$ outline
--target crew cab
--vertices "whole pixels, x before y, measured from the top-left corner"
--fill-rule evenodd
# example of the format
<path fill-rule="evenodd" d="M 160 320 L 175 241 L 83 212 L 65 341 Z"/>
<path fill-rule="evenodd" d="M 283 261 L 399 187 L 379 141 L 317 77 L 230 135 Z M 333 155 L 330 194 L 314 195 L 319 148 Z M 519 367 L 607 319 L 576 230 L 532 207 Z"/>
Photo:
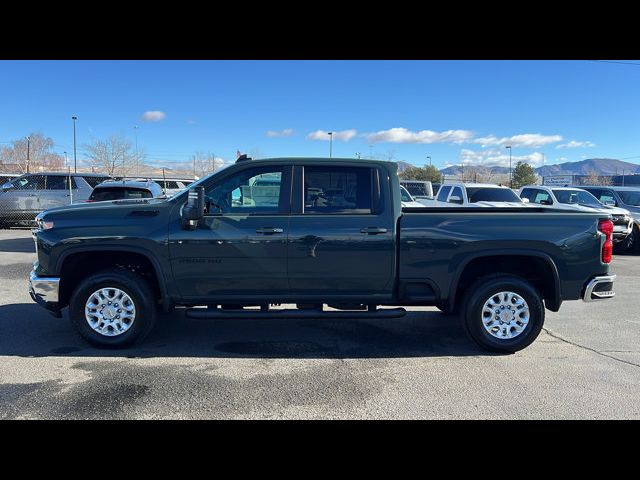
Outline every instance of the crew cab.
<path fill-rule="evenodd" d="M 545 308 L 557 312 L 564 301 L 582 299 L 587 302 L 612 298 L 615 275 L 610 274 L 612 221 L 609 214 L 557 211 L 543 207 L 453 208 L 431 207 L 402 209 L 397 163 L 371 160 L 275 158 L 239 162 L 194 183 L 188 190 L 168 199 L 121 200 L 80 204 L 48 210 L 37 216 L 38 228 L 33 231 L 38 256 L 30 275 L 29 290 L 33 299 L 58 317 L 67 306 L 70 319 L 84 339 L 98 346 L 124 347 L 142 339 L 152 329 L 158 308 L 168 312 L 177 306 L 186 306 L 186 316 L 201 318 L 239 318 L 250 316 L 285 318 L 399 317 L 405 314 L 404 305 L 427 305 L 458 314 L 472 340 L 491 351 L 514 352 L 532 343 L 544 326 Z M 272 308 L 281 304 L 296 304 L 296 308 Z"/>

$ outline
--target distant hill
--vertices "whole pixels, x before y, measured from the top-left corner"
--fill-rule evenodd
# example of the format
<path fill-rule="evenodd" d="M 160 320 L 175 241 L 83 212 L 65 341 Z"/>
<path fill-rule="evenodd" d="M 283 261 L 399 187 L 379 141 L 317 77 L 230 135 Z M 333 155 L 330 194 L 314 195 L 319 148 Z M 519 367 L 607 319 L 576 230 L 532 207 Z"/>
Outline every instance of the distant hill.
<path fill-rule="evenodd" d="M 493 166 L 488 167 L 482 166 L 473 166 L 473 168 L 477 173 L 485 175 L 509 174 L 509 167 Z M 440 170 L 441 173 L 448 176 L 458 176 L 462 174 L 462 168 L 459 166 L 452 166 Z"/>
<path fill-rule="evenodd" d="M 536 173 L 542 176 L 557 175 L 587 175 L 593 172 L 599 175 L 617 175 L 628 174 L 640 173 L 640 165 L 615 159 L 597 158 L 574 162 L 569 162 L 553 165 L 548 165 L 536 168 Z"/>
<path fill-rule="evenodd" d="M 640 165 L 615 159 L 598 158 L 584 160 L 577 162 L 568 162 L 552 165 L 546 165 L 535 169 L 536 173 L 541 176 L 560 175 L 586 175 L 593 173 L 600 175 L 614 175 L 631 174 L 640 174 Z M 490 175 L 509 174 L 509 168 L 500 166 L 472 166 L 479 174 Z M 448 176 L 459 176 L 462 172 L 460 165 L 454 165 L 440 170 L 441 173 Z M 411 165 L 405 162 L 398 162 L 400 172 Z"/>

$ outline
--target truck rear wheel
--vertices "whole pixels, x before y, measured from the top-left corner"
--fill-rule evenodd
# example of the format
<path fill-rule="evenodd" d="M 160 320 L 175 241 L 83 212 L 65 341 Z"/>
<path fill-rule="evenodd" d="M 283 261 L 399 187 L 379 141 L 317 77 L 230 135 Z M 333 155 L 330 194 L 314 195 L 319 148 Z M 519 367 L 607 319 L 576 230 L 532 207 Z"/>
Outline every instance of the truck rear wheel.
<path fill-rule="evenodd" d="M 537 338 L 544 324 L 545 312 L 541 296 L 535 288 L 527 281 L 518 277 L 507 275 L 480 278 L 469 288 L 462 310 L 462 320 L 468 334 L 475 342 L 486 350 L 505 353 L 513 353 L 525 348 Z"/>
<path fill-rule="evenodd" d="M 121 268 L 114 268 L 99 272 L 88 277 L 79 284 L 70 299 L 69 310 L 70 319 L 81 336 L 91 344 L 101 347 L 125 347 L 143 339 L 151 331 L 156 319 L 156 297 L 149 283 L 141 276 Z"/>

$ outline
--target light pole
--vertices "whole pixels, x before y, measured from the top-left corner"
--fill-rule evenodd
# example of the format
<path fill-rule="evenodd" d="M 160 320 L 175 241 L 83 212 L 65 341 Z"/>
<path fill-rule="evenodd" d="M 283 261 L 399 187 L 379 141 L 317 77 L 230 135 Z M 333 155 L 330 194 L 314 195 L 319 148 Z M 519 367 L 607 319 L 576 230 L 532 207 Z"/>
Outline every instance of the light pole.
<path fill-rule="evenodd" d="M 135 147 L 135 158 L 136 170 L 136 174 L 139 178 L 140 174 L 139 172 L 140 170 L 139 160 L 138 149 L 138 144 L 137 131 L 139 127 L 136 125 L 134 125 Z"/>
<path fill-rule="evenodd" d="M 509 149 L 509 167 L 510 183 L 509 187 L 512 188 L 512 147 L 510 146 L 505 146 L 505 148 Z"/>
<path fill-rule="evenodd" d="M 328 132 L 328 134 L 330 138 L 330 158 L 332 158 L 332 137 L 334 132 Z"/>
<path fill-rule="evenodd" d="M 27 141 L 27 156 L 26 169 L 26 173 L 30 173 L 30 137 L 28 136 L 26 137 L 25 137 Z"/>
<path fill-rule="evenodd" d="M 429 165 L 431 168 L 432 164 L 431 157 L 429 156 L 425 157 L 428 159 L 429 159 Z"/>
<path fill-rule="evenodd" d="M 67 153 L 68 152 L 64 151 L 65 162 L 64 167 L 66 171 L 67 167 L 67 163 L 68 161 L 67 157 Z"/>
<path fill-rule="evenodd" d="M 77 161 L 76 140 L 76 124 L 77 116 L 72 116 L 73 124 L 73 128 L 74 148 L 74 173 L 77 173 Z"/>
<path fill-rule="evenodd" d="M 357 159 L 361 159 L 361 154 L 360 152 L 356 152 Z"/>

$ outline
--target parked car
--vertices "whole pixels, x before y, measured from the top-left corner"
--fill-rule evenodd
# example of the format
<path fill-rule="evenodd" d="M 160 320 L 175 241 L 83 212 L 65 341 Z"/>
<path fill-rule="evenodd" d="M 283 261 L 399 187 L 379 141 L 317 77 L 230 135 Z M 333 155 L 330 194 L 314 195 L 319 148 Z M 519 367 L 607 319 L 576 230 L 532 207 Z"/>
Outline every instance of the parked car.
<path fill-rule="evenodd" d="M 416 201 L 407 190 L 404 186 L 400 185 L 401 199 L 401 204 L 403 208 L 421 208 L 425 206 L 421 203 Z"/>
<path fill-rule="evenodd" d="M 459 312 L 469 336 L 488 351 L 515 352 L 532 343 L 542 329 L 546 308 L 557 312 L 563 301 L 582 299 L 588 301 L 612 298 L 615 275 L 610 274 L 612 222 L 609 215 L 525 207 L 463 208 L 437 208 L 403 211 L 396 163 L 370 160 L 279 158 L 238 162 L 193 184 L 190 189 L 167 199 L 150 199 L 146 203 L 110 202 L 85 203 L 47 210 L 37 217 L 38 228 L 33 231 L 38 259 L 28 279 L 31 298 L 57 316 L 68 306 L 71 321 L 86 340 L 98 346 L 122 347 L 142 339 L 153 327 L 158 307 L 168 312 L 176 305 L 189 306 L 184 315 L 194 318 L 363 318 L 392 318 L 406 314 L 403 308 L 378 309 L 378 306 L 433 305 L 447 312 Z M 277 205 L 269 201 L 243 202 L 257 178 L 280 178 Z M 298 308 L 271 310 L 271 304 L 295 303 Z M 312 199 L 330 190 L 321 204 Z M 261 306 L 260 310 L 241 310 L 249 306 Z M 323 311 L 324 303 L 337 310 Z M 218 308 L 231 303 L 235 309 Z"/>
<path fill-rule="evenodd" d="M 181 179 L 169 178 L 166 179 L 162 178 L 153 178 L 153 180 L 161 186 L 165 192 L 168 197 L 172 196 L 181 191 L 187 188 L 194 180 Z"/>
<path fill-rule="evenodd" d="M 623 248 L 626 244 L 625 241 L 632 232 L 633 228 L 633 218 L 628 210 L 612 206 L 605 205 L 589 192 L 583 189 L 575 187 L 553 187 L 536 185 L 522 187 L 519 192 L 520 196 L 529 200 L 531 204 L 544 205 L 562 209 L 568 209 L 576 211 L 597 211 L 611 214 L 614 226 L 613 239 L 613 244 L 620 244 Z"/>
<path fill-rule="evenodd" d="M 151 180 L 138 179 L 140 180 L 107 180 L 97 185 L 93 190 L 87 202 L 109 201 L 127 199 L 135 199 L 156 198 L 165 196 L 162 187 L 157 183 Z"/>
<path fill-rule="evenodd" d="M 433 199 L 434 195 L 432 183 L 430 181 L 410 180 L 400 179 L 400 185 L 406 188 L 413 198 L 417 200 L 424 198 Z"/>
<path fill-rule="evenodd" d="M 591 193 L 601 202 L 606 205 L 623 208 L 629 211 L 632 215 L 634 224 L 632 232 L 627 238 L 625 242 L 625 248 L 630 251 L 640 252 L 640 188 L 619 186 L 615 187 L 611 186 L 581 186 L 579 187 Z"/>
<path fill-rule="evenodd" d="M 110 177 L 105 175 L 77 173 L 43 172 L 44 173 L 24 174 L 13 180 L 2 185 L 0 195 L 0 223 L 4 226 L 18 225 L 27 226 L 33 225 L 36 215 L 43 210 L 78 202 L 83 202 L 90 197 L 94 185 Z"/>
<path fill-rule="evenodd" d="M 436 198 L 438 205 L 444 204 L 448 206 L 470 206 L 477 207 L 498 206 L 509 207 L 507 206 L 525 207 L 523 200 L 512 190 L 508 187 L 491 184 L 467 183 L 453 183 L 442 185 Z"/>

